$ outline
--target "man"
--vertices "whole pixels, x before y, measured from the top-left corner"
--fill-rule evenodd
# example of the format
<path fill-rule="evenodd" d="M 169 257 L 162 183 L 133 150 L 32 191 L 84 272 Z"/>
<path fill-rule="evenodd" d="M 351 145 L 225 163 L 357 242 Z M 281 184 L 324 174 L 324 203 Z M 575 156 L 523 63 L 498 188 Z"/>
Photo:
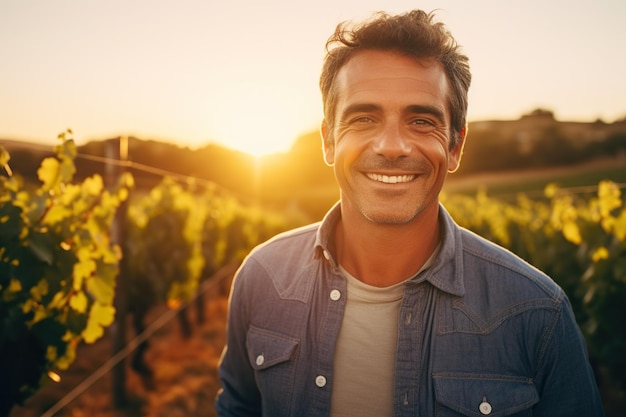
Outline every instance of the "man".
<path fill-rule="evenodd" d="M 330 39 L 320 82 L 324 102 L 323 141 L 325 161 L 334 167 L 342 198 L 322 222 L 280 235 L 253 251 L 238 271 L 231 293 L 227 342 L 219 367 L 222 389 L 216 403 L 219 416 L 342 416 L 600 416 L 603 412 L 584 343 L 565 294 L 550 278 L 503 249 L 457 226 L 439 203 L 438 196 L 447 173 L 458 169 L 466 134 L 467 93 L 471 79 L 468 62 L 444 26 L 420 10 L 397 16 L 378 14 L 373 20 L 352 28 L 342 23 Z"/>

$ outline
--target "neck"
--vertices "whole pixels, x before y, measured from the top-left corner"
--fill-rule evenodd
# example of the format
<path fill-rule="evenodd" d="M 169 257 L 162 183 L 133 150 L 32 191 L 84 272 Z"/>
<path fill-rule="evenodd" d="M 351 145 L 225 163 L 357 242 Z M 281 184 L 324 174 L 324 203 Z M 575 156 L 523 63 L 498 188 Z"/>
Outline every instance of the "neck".
<path fill-rule="evenodd" d="M 405 224 L 384 224 L 374 223 L 360 216 L 346 217 L 342 215 L 342 219 L 336 230 L 337 256 L 340 264 L 352 275 L 367 284 L 380 287 L 386 287 L 405 280 L 416 274 L 426 262 L 438 245 L 440 238 L 438 215 L 438 205 L 436 202 L 409 223 Z"/>

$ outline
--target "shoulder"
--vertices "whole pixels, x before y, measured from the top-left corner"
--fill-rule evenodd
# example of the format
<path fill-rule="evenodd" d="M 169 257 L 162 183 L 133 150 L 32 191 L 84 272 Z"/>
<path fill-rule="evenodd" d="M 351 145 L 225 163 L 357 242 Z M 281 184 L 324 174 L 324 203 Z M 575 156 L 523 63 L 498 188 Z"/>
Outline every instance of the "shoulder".
<path fill-rule="evenodd" d="M 559 304 L 565 296 L 564 292 L 554 280 L 542 271 L 509 250 L 498 245 L 464 228 L 460 228 L 460 236 L 462 241 L 465 276 L 472 281 L 478 281 L 482 284 L 494 289 L 505 297 L 508 295 L 515 298 L 545 298 L 550 299 Z M 466 288 L 472 284 L 466 281 Z"/>
<path fill-rule="evenodd" d="M 247 287 L 258 296 L 260 292 L 270 291 L 284 298 L 303 299 L 307 297 L 307 289 L 311 284 L 306 278 L 313 275 L 312 270 L 319 264 L 317 260 L 316 239 L 319 222 L 279 234 L 253 249 L 243 262 L 236 275 L 236 285 Z"/>
<path fill-rule="evenodd" d="M 531 299 L 543 300 L 548 304 L 559 306 L 566 297 L 564 292 L 553 279 L 530 263 L 511 251 L 463 227 L 459 226 L 443 207 L 441 211 L 441 219 L 445 231 L 442 258 L 442 263 L 447 263 L 449 267 L 442 266 L 442 271 L 447 269 L 450 274 L 454 274 L 456 280 L 461 281 L 462 292 L 471 299 L 474 295 L 479 303 L 484 297 L 488 297 L 496 303 L 504 305 L 521 303 Z"/>
<path fill-rule="evenodd" d="M 315 245 L 317 233 L 320 223 L 315 223 L 278 234 L 264 243 L 253 249 L 248 257 L 260 263 L 269 267 L 274 267 L 278 264 L 287 263 L 292 263 L 313 257 L 315 253 Z"/>

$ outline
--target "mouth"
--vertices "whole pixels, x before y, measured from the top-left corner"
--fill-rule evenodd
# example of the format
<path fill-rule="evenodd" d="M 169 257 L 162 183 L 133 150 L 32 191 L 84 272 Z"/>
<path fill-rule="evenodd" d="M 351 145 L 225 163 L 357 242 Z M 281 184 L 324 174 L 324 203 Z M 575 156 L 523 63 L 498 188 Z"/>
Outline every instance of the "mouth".
<path fill-rule="evenodd" d="M 387 184 L 391 184 L 406 183 L 411 181 L 415 179 L 417 175 L 387 175 L 372 173 L 368 173 L 366 174 L 369 179 Z"/>

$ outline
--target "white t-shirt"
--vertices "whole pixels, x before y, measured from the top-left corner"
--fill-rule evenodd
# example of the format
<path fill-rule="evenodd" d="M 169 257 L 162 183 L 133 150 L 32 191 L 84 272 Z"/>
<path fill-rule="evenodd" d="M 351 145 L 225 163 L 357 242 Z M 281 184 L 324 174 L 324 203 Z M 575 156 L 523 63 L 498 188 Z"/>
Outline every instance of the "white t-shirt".
<path fill-rule="evenodd" d="M 347 300 L 342 324 L 337 341 L 334 362 L 330 417 L 384 417 L 393 415 L 393 397 L 398 328 L 398 316 L 406 282 L 414 277 L 388 287 L 375 287 L 362 282 L 340 267 L 347 281 Z M 437 250 L 433 254 L 418 273 L 427 268 L 432 262 Z"/>
<path fill-rule="evenodd" d="M 381 417 L 393 415 L 393 387 L 397 342 L 398 313 L 406 281 L 384 288 L 376 287 L 364 284 L 341 268 L 347 280 L 347 302 L 335 351 L 330 417 Z"/>

